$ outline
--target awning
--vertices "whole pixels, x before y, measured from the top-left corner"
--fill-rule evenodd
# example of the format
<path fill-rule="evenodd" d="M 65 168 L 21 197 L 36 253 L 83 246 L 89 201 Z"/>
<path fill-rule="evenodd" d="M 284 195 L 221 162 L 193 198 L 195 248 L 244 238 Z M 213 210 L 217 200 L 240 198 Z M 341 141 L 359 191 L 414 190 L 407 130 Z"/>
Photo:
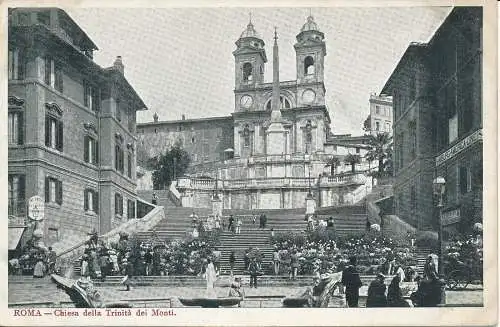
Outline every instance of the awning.
<path fill-rule="evenodd" d="M 17 247 L 24 231 L 26 227 L 11 227 L 9 228 L 8 229 L 8 246 L 9 244 L 8 250 L 15 250 Z"/>
<path fill-rule="evenodd" d="M 231 148 L 227 148 L 229 149 L 225 149 L 224 152 L 233 152 L 235 151 Z"/>

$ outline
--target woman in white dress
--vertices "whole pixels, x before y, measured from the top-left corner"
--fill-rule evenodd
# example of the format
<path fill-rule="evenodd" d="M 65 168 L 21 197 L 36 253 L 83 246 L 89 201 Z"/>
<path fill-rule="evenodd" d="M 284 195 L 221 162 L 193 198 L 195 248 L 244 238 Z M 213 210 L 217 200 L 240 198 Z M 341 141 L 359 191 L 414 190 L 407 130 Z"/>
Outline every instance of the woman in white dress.
<path fill-rule="evenodd" d="M 210 258 L 206 259 L 208 260 L 206 268 L 205 276 L 207 283 L 207 297 L 210 298 L 215 298 L 216 296 L 214 286 L 216 279 L 216 273 L 215 268 Z"/>

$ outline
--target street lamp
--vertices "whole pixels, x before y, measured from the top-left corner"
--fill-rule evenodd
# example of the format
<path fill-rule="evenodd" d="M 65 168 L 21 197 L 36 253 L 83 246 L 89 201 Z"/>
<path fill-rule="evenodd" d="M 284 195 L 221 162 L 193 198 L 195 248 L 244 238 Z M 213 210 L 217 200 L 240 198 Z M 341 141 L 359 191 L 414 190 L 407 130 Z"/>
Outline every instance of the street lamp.
<path fill-rule="evenodd" d="M 442 275 L 443 271 L 443 264 L 442 255 L 443 257 L 442 248 L 442 219 L 443 197 L 445 190 L 446 181 L 443 177 L 439 176 L 433 180 L 433 192 L 435 196 L 437 196 L 438 201 L 437 205 L 438 215 L 438 241 L 439 245 L 438 270 L 439 275 Z"/>

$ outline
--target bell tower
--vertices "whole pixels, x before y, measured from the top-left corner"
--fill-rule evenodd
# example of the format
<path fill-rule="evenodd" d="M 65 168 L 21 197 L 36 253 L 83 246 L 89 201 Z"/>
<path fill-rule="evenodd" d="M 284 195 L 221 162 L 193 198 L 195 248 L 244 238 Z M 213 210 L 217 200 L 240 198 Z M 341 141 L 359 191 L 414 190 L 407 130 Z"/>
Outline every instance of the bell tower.
<path fill-rule="evenodd" d="M 264 71 L 267 59 L 264 47 L 265 43 L 264 42 L 256 31 L 252 22 L 251 18 L 246 28 L 242 33 L 236 43 L 237 49 L 233 53 L 235 60 L 235 90 L 251 88 L 255 87 L 256 84 L 260 84 L 264 82 Z"/>
<path fill-rule="evenodd" d="M 321 105 L 325 104 L 324 95 L 325 97 L 324 76 L 324 58 L 326 55 L 326 48 L 324 40 L 324 34 L 319 29 L 314 19 L 310 14 L 300 32 L 296 37 L 297 42 L 294 46 L 296 53 L 296 68 L 297 72 L 298 96 L 297 101 L 298 106 Z"/>

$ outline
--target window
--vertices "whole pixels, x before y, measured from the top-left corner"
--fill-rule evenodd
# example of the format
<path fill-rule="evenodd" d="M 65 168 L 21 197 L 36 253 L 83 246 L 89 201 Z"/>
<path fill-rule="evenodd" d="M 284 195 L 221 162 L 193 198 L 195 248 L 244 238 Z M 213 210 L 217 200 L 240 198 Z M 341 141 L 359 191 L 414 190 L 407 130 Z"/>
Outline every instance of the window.
<path fill-rule="evenodd" d="M 116 107 L 115 111 L 116 110 L 115 114 L 116 118 L 120 123 L 122 119 L 122 112 L 121 114 L 122 109 L 121 106 L 121 102 L 120 100 L 116 100 Z"/>
<path fill-rule="evenodd" d="M 380 131 L 380 122 L 376 121 L 375 123 L 376 127 L 375 131 L 376 129 L 376 131 Z"/>
<path fill-rule="evenodd" d="M 8 145 L 22 145 L 24 142 L 24 129 L 23 116 L 23 112 L 19 111 L 9 111 L 8 116 Z"/>
<path fill-rule="evenodd" d="M 30 17 L 28 12 L 22 12 L 18 14 L 18 17 L 19 25 L 24 26 L 26 26 L 30 24 Z"/>
<path fill-rule="evenodd" d="M 16 174 L 8 174 L 8 215 L 22 216 L 26 213 L 25 190 L 25 176 Z"/>
<path fill-rule="evenodd" d="M 44 11 L 42 12 L 38 12 L 37 15 L 37 19 L 39 23 L 45 25 L 49 27 L 50 25 L 50 12 L 48 11 Z"/>
<path fill-rule="evenodd" d="M 253 78 L 252 74 L 253 68 L 251 64 L 251 63 L 244 63 L 243 68 L 243 81 L 246 82 L 250 82 L 254 79 Z"/>
<path fill-rule="evenodd" d="M 354 149 L 356 150 L 356 154 L 360 154 L 360 149 L 361 148 L 357 147 Z"/>
<path fill-rule="evenodd" d="M 195 143 L 195 138 L 196 137 L 192 136 L 191 141 L 192 145 L 193 144 Z"/>
<path fill-rule="evenodd" d="M 62 181 L 55 179 L 57 178 L 50 177 L 46 177 L 45 180 L 45 202 L 48 203 L 56 203 L 60 205 L 62 204 L 63 200 L 63 194 Z"/>
<path fill-rule="evenodd" d="M 97 164 L 98 162 L 98 142 L 94 137 L 87 135 L 84 138 L 84 161 L 87 163 L 93 164 Z"/>
<path fill-rule="evenodd" d="M 62 120 L 55 117 L 51 115 L 47 114 L 45 121 L 45 146 L 56 149 L 63 152 L 63 124 Z"/>
<path fill-rule="evenodd" d="M 24 79 L 25 71 L 25 62 L 24 53 L 19 49 L 11 49 L 8 53 L 8 80 L 19 80 Z"/>
<path fill-rule="evenodd" d="M 115 193 L 115 215 L 123 216 L 123 198 L 119 193 Z"/>
<path fill-rule="evenodd" d="M 62 93 L 63 91 L 63 77 L 62 68 L 60 64 L 55 62 L 51 57 L 45 57 L 44 64 L 44 80 L 45 84 L 49 85 L 54 88 L 58 91 Z"/>
<path fill-rule="evenodd" d="M 127 200 L 127 215 L 128 219 L 132 219 L 135 218 L 135 201 L 131 200 Z"/>
<path fill-rule="evenodd" d="M 410 156 L 412 159 L 416 157 L 417 145 L 417 140 L 416 123 L 417 122 L 413 121 L 409 123 L 410 144 Z"/>
<path fill-rule="evenodd" d="M 380 114 L 380 106 L 377 105 L 375 106 L 376 112 L 377 115 Z"/>
<path fill-rule="evenodd" d="M 307 75 L 311 75 L 315 73 L 314 60 L 311 56 L 307 56 L 304 61 L 304 74 Z"/>
<path fill-rule="evenodd" d="M 127 176 L 130 178 L 132 178 L 132 153 L 129 152 L 127 158 Z"/>
<path fill-rule="evenodd" d="M 289 109 L 291 108 L 291 104 L 289 100 L 285 97 L 284 96 L 280 96 L 280 109 Z M 271 110 L 272 106 L 272 99 L 271 100 L 270 98 L 266 104 L 266 110 Z"/>
<path fill-rule="evenodd" d="M 459 180 L 461 194 L 464 194 L 471 191 L 472 189 L 472 178 L 471 169 L 468 167 L 460 167 L 460 182 Z"/>
<path fill-rule="evenodd" d="M 123 174 L 124 170 L 124 152 L 122 144 L 118 141 L 116 141 L 115 148 L 115 169 Z"/>
<path fill-rule="evenodd" d="M 412 73 L 409 80 L 409 103 L 411 103 L 415 100 L 416 94 L 416 74 L 417 73 L 413 72 Z"/>
<path fill-rule="evenodd" d="M 391 126 L 389 122 L 386 122 L 385 128 L 386 132 L 391 132 Z"/>
<path fill-rule="evenodd" d="M 245 127 L 243 131 L 244 145 L 245 147 L 249 147 L 250 145 L 250 135 L 249 126 L 247 125 L 245 125 Z"/>
<path fill-rule="evenodd" d="M 98 192 L 92 189 L 86 189 L 84 192 L 84 210 L 87 212 L 91 212 L 98 213 L 98 200 L 99 202 L 98 196 Z"/>
<path fill-rule="evenodd" d="M 98 111 L 100 108 L 100 92 L 98 88 L 92 86 L 88 81 L 84 81 L 84 106 L 92 110 L 93 111 Z"/>

